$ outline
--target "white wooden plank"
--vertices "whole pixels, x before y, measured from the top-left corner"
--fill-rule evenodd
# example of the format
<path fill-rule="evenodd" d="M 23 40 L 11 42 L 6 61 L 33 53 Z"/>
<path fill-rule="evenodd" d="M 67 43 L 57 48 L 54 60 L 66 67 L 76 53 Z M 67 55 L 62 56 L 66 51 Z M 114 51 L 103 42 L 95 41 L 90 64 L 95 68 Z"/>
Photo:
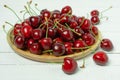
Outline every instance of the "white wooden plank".
<path fill-rule="evenodd" d="M 49 66 L 39 65 L 25 65 L 17 66 L 19 65 L 13 66 L 15 65 L 3 66 L 5 65 L 1 66 L 0 67 L 0 75 L 1 75 L 0 79 L 3 80 L 27 80 L 25 79 L 34 80 L 39 80 L 41 79 L 46 80 L 50 79 L 48 80 L 61 80 L 62 77 L 62 80 L 81 80 L 79 79 L 86 80 L 91 80 L 89 79 L 94 80 L 118 80 L 119 78 L 120 71 L 120 67 L 118 66 L 114 66 L 106 67 L 102 66 L 98 67 L 89 67 L 82 69 L 79 68 L 77 72 L 74 74 L 70 75 L 64 74 L 61 68 L 61 65 L 54 66 L 54 65 Z"/>
<path fill-rule="evenodd" d="M 18 55 L 19 54 L 13 53 L 0 53 L 0 65 L 47 65 L 45 64 L 49 65 L 53 65 L 55 63 L 51 64 L 53 63 L 46 63 L 38 62 L 30 60 Z M 120 57 L 119 59 L 120 55 L 120 54 L 111 53 L 107 53 L 109 58 L 109 64 L 108 62 L 107 66 L 120 66 L 120 62 L 119 64 L 120 61 Z M 95 64 L 92 58 L 93 54 L 90 55 L 88 55 L 85 59 L 86 64 L 86 68 L 88 66 L 94 66 L 92 67 L 97 66 L 95 67 L 99 66 Z M 81 60 L 78 60 L 78 64 L 81 65 L 82 65 L 83 59 L 79 59 Z M 57 64 L 56 62 L 55 64 Z"/>

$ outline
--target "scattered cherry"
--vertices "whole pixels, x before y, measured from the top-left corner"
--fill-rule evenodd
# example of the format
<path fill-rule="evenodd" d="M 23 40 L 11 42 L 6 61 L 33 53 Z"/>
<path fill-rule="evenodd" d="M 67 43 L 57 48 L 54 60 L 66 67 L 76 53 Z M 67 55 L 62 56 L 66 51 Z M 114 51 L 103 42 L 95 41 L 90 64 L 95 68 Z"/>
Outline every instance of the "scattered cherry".
<path fill-rule="evenodd" d="M 69 57 L 65 57 L 63 62 L 62 69 L 66 74 L 71 74 L 75 73 L 78 67 L 78 65 L 76 61 L 75 60 L 75 59 Z"/>
<path fill-rule="evenodd" d="M 102 42 L 101 40 L 100 46 L 103 50 L 110 51 L 113 49 L 113 45 L 111 41 L 112 40 L 106 39 L 102 39 Z"/>
<path fill-rule="evenodd" d="M 108 61 L 108 57 L 106 53 L 102 51 L 100 51 L 96 52 L 93 56 L 93 60 L 94 60 L 96 64 L 101 65 L 105 65 Z"/>

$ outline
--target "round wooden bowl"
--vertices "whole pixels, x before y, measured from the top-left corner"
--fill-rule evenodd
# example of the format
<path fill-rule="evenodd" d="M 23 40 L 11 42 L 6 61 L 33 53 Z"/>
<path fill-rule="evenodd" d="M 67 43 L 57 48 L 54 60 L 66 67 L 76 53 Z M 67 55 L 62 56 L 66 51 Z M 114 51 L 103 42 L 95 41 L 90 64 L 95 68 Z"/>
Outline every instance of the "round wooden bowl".
<path fill-rule="evenodd" d="M 14 51 L 21 56 L 25 57 L 25 58 L 37 61 L 44 62 L 63 62 L 63 59 L 66 57 L 71 57 L 77 60 L 78 59 L 82 58 L 86 56 L 96 50 L 99 45 L 101 37 L 100 31 L 99 33 L 97 37 L 96 36 L 96 41 L 94 45 L 93 45 L 88 49 L 85 50 L 81 52 L 76 53 L 69 55 L 68 55 L 57 57 L 53 55 L 46 54 L 38 55 L 31 53 L 27 50 L 22 50 L 16 47 L 13 43 L 11 35 L 12 35 L 12 30 L 14 29 L 10 29 L 7 35 L 7 39 L 9 44 Z"/>

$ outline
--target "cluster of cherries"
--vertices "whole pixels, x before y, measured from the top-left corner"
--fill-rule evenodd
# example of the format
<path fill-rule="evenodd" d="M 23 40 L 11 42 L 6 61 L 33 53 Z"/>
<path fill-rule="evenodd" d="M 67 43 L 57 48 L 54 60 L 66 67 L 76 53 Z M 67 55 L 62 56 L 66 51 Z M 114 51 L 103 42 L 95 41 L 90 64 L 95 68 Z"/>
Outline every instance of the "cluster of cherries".
<path fill-rule="evenodd" d="M 28 50 L 32 53 L 37 55 L 41 55 L 47 53 L 49 54 L 52 53 L 52 55 L 59 57 L 60 56 L 68 55 L 73 54 L 76 52 L 81 52 L 85 50 L 90 48 L 96 42 L 97 38 L 98 34 L 99 34 L 98 29 L 95 25 L 99 23 L 99 11 L 95 10 L 94 9 L 91 13 L 91 19 L 86 18 L 82 16 L 83 17 L 79 17 L 77 16 L 72 14 L 72 9 L 70 6 L 66 6 L 62 8 L 61 11 L 59 10 L 50 11 L 46 9 L 41 10 L 39 14 L 40 15 L 33 15 L 23 21 L 20 22 L 22 23 L 17 23 L 14 25 L 13 32 L 13 37 L 14 35 L 13 41 L 14 45 L 18 48 L 24 50 Z M 62 65 L 62 69 L 64 72 L 69 74 L 74 73 L 77 67 L 77 62 L 72 58 L 66 57 L 64 60 L 64 64 Z M 107 61 L 107 55 L 103 52 L 97 52 L 93 57 L 94 61 L 99 64 L 105 64 Z M 113 47 L 112 42 L 108 39 L 102 39 L 101 42 L 100 46 L 105 50 L 111 50 Z M 8 8 L 10 9 L 6 4 L 4 7 Z"/>

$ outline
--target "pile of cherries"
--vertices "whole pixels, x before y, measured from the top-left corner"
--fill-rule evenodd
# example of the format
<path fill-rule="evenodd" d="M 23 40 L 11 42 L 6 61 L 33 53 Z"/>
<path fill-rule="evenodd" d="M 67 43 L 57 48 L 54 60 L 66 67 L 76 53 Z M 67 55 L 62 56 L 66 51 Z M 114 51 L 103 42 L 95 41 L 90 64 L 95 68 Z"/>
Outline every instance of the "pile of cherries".
<path fill-rule="evenodd" d="M 31 16 L 20 23 L 16 23 L 13 30 L 14 40 L 13 40 L 16 47 L 22 49 L 28 49 L 31 53 L 36 54 L 52 53 L 54 54 L 52 55 L 59 56 L 73 54 L 77 51 L 78 52 L 85 50 L 89 48 L 96 42 L 96 38 L 98 34 L 98 29 L 99 28 L 95 27 L 94 22 L 96 25 L 96 21 L 93 21 L 96 19 L 92 19 L 90 20 L 84 17 L 79 17 L 75 15 L 72 15 L 72 8 L 69 6 L 64 6 L 61 11 L 58 10 L 50 11 L 46 9 L 41 10 L 39 15 L 33 16 Z M 94 14 L 92 13 L 92 15 L 96 15 Z"/>
<path fill-rule="evenodd" d="M 96 42 L 97 38 L 99 31 L 98 33 L 98 29 L 96 26 L 100 21 L 99 16 L 99 12 L 100 11 L 96 10 L 91 11 L 91 19 L 85 18 L 84 16 L 80 17 L 72 14 L 72 9 L 70 6 L 66 6 L 59 10 L 55 10 L 51 11 L 47 9 L 44 9 L 40 11 L 39 15 L 32 15 L 28 18 L 23 21 L 21 19 L 21 23 L 16 23 L 13 28 L 13 42 L 16 47 L 23 50 L 28 50 L 32 53 L 37 55 L 41 55 L 45 53 L 51 54 L 58 57 L 61 56 L 73 54 L 76 52 L 80 52 L 90 48 Z M 78 66 L 76 61 L 72 58 L 66 57 L 64 60 L 64 64 L 62 65 L 62 69 L 65 73 L 69 74 L 74 73 Z M 108 60 L 108 58 L 105 52 L 101 51 L 94 54 L 93 59 L 97 64 L 104 65 Z M 102 41 L 101 39 L 100 47 L 105 50 L 109 51 L 112 50 L 113 47 L 112 42 L 108 39 L 103 39 Z M 10 9 L 6 4 L 5 7 Z"/>

